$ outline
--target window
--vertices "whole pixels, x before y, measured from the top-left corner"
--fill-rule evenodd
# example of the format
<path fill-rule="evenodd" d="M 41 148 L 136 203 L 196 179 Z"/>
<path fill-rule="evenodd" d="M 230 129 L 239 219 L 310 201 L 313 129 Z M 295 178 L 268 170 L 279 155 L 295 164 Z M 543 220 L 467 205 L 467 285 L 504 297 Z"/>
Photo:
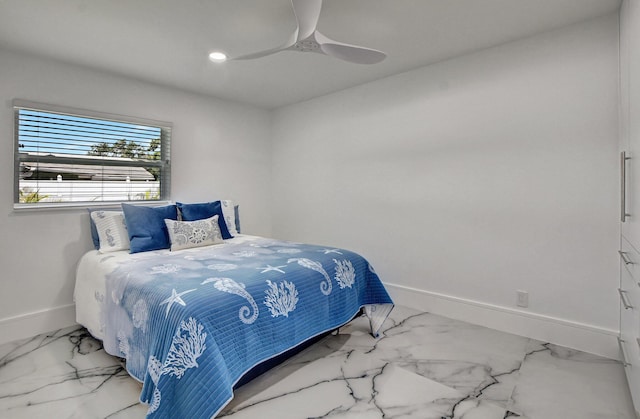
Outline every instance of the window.
<path fill-rule="evenodd" d="M 170 180 L 170 148 L 171 124 L 161 122 L 14 100 L 15 122 L 15 167 L 14 208 L 50 207 L 84 205 L 88 203 L 135 201 L 158 201 L 168 199 Z"/>

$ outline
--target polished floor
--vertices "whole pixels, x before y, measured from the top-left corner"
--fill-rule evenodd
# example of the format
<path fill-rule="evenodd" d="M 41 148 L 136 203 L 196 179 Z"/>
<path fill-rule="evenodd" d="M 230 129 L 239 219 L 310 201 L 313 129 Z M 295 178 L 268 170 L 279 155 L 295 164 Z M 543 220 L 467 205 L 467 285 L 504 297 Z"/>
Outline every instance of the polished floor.
<path fill-rule="evenodd" d="M 237 390 L 234 399 L 219 416 L 232 419 L 252 418 L 347 418 L 495 419 L 512 418 L 543 419 L 635 419 L 623 368 L 619 362 L 561 347 L 402 307 L 396 307 L 383 327 L 384 335 L 376 340 L 367 333 L 368 321 L 360 318 L 272 370 Z M 85 329 L 75 327 L 0 346 L 0 418 L 144 418 L 148 407 L 137 402 L 141 386 L 128 376 L 119 360 L 106 354 Z"/>

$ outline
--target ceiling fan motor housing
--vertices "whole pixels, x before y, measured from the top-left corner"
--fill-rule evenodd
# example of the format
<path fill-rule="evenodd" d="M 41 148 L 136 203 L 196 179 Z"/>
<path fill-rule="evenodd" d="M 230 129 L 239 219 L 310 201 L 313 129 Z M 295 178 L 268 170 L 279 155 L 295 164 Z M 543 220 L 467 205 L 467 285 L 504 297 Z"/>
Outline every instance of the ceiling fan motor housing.
<path fill-rule="evenodd" d="M 311 38 L 307 38 L 307 39 L 296 42 L 293 47 L 296 50 L 302 52 L 314 52 L 320 49 L 320 45 L 315 40 Z"/>

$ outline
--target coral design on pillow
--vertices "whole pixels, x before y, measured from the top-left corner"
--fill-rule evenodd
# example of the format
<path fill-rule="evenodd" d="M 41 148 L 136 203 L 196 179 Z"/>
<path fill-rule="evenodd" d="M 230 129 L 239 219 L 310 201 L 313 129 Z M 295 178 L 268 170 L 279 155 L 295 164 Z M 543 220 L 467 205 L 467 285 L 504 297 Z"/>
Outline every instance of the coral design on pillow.
<path fill-rule="evenodd" d="M 218 244 L 223 242 L 222 235 L 218 223 L 218 214 L 207 219 L 192 221 L 178 221 L 167 219 L 165 221 L 169 235 L 172 251 L 189 248 Z"/>

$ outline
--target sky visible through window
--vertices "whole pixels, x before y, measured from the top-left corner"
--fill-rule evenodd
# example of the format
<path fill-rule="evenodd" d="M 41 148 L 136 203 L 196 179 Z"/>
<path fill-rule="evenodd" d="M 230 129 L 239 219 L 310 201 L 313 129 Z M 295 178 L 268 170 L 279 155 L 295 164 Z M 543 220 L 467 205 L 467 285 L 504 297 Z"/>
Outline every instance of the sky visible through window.
<path fill-rule="evenodd" d="M 150 156 L 150 147 L 159 142 L 162 128 L 120 122 L 24 109 L 19 109 L 19 134 L 20 153 L 34 153 L 78 155 L 107 155 L 121 157 L 134 157 L 141 158 Z M 122 149 L 128 146 L 130 150 L 138 145 L 139 154 L 119 155 L 123 153 Z M 120 145 L 119 152 L 113 151 Z"/>

